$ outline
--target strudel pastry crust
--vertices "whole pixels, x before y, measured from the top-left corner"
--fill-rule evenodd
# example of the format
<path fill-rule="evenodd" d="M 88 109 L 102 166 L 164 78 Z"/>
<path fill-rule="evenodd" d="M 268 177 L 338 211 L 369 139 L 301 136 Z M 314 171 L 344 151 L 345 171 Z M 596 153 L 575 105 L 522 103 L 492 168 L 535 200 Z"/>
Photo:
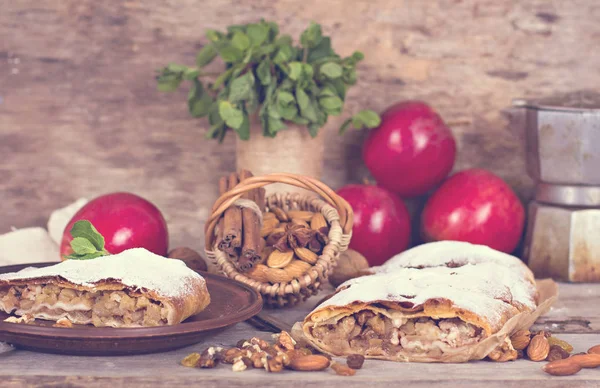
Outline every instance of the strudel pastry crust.
<path fill-rule="evenodd" d="M 180 260 L 163 258 L 140 247 L 120 253 L 91 260 L 67 260 L 52 266 L 41 268 L 26 268 L 18 272 L 0 275 L 0 310 L 20 316 L 27 314 L 36 318 L 56 321 L 64 317 L 76 324 L 91 324 L 95 326 L 126 327 L 158 326 L 176 324 L 205 309 L 211 301 L 204 278 L 190 269 Z"/>
<path fill-rule="evenodd" d="M 460 351 L 465 347 L 474 345 L 500 330 L 506 321 L 517 314 L 535 309 L 537 295 L 531 272 L 519 259 L 476 245 L 452 242 L 426 244 L 405 252 L 382 266 L 374 269 L 374 274 L 350 280 L 338 287 L 336 294 L 319 306 L 306 317 L 302 326 L 305 337 L 317 348 L 332 355 L 340 356 L 358 353 L 373 358 L 401 361 L 439 361 L 447 354 Z"/>

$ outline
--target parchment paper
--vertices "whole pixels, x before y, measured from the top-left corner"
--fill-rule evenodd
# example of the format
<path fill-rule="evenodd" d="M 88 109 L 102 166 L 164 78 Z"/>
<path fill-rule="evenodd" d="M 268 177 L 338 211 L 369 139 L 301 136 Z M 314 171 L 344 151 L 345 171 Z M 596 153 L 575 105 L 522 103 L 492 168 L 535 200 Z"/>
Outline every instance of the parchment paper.
<path fill-rule="evenodd" d="M 419 357 L 412 360 L 410 356 L 406 359 L 396 361 L 421 362 L 429 362 L 460 363 L 472 360 L 480 360 L 484 358 L 493 350 L 504 342 L 507 337 L 520 330 L 529 329 L 538 318 L 549 311 L 550 307 L 554 304 L 558 297 L 558 285 L 551 279 L 543 279 L 535 281 L 539 294 L 539 302 L 538 306 L 534 311 L 521 313 L 509 319 L 499 331 L 491 336 L 476 344 L 444 353 L 441 358 L 435 358 Z M 302 322 L 297 322 L 292 329 L 291 336 L 300 344 L 315 346 L 304 335 L 302 328 Z M 377 359 L 385 359 L 384 357 L 376 356 L 366 357 L 366 358 Z M 338 356 L 328 352 L 324 352 L 332 356 Z"/>

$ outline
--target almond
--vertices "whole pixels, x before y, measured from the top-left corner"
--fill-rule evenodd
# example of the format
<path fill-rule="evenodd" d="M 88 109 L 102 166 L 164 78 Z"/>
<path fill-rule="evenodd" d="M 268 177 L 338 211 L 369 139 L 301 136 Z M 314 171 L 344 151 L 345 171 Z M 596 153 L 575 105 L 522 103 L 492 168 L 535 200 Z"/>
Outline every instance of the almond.
<path fill-rule="evenodd" d="M 314 264 L 317 262 L 318 258 L 317 254 L 307 248 L 303 248 L 299 247 L 294 250 L 294 252 L 298 258 L 310 264 Z"/>
<path fill-rule="evenodd" d="M 264 212 L 262 216 L 263 218 L 263 222 L 267 220 L 270 220 L 278 218 L 273 213 L 269 212 Z"/>
<path fill-rule="evenodd" d="M 571 357 L 566 359 L 558 360 L 550 362 L 543 366 L 542 369 L 545 372 L 551 375 L 560 376 L 566 376 L 575 374 L 581 370 L 581 366 L 578 364 L 571 361 Z"/>
<path fill-rule="evenodd" d="M 286 212 L 282 209 L 278 207 L 274 207 L 269 210 L 276 216 L 276 217 L 279 221 L 283 222 L 287 222 L 290 221 L 290 218 Z"/>
<path fill-rule="evenodd" d="M 263 219 L 263 223 L 260 234 L 261 234 L 261 237 L 265 237 L 271 234 L 274 230 L 279 224 L 279 220 L 275 219 L 277 218 L 273 218 L 271 219 Z"/>
<path fill-rule="evenodd" d="M 527 354 L 530 360 L 535 361 L 540 361 L 545 360 L 548 355 L 550 348 L 550 346 L 547 339 L 543 333 L 541 333 L 536 335 L 532 338 L 528 347 L 527 348 Z"/>
<path fill-rule="evenodd" d="M 257 281 L 265 283 L 270 281 L 267 275 L 267 271 L 270 269 L 265 265 L 261 264 L 257 264 L 256 266 L 249 271 L 245 273 L 245 275 Z"/>
<path fill-rule="evenodd" d="M 334 362 L 331 364 L 331 368 L 335 371 L 337 375 L 346 376 L 352 376 L 356 374 L 356 370 L 347 366 Z"/>
<path fill-rule="evenodd" d="M 267 266 L 271 268 L 282 268 L 286 266 L 291 263 L 294 258 L 294 252 L 292 251 L 282 252 L 275 249 L 271 253 L 267 259 Z"/>
<path fill-rule="evenodd" d="M 260 263 L 266 263 L 266 261 L 270 254 L 273 252 L 274 248 L 272 247 L 266 247 L 262 249 L 261 254 L 261 259 Z"/>
<path fill-rule="evenodd" d="M 320 213 L 315 213 L 311 219 L 310 222 L 311 229 L 318 231 L 322 228 L 326 227 L 328 226 L 324 216 Z"/>
<path fill-rule="evenodd" d="M 294 260 L 289 264 L 283 268 L 292 278 L 296 278 L 301 276 L 305 274 L 307 270 L 308 270 L 312 267 L 311 264 L 301 260 Z"/>
<path fill-rule="evenodd" d="M 600 354 L 600 345 L 596 345 L 588 349 L 587 353 L 594 354 Z"/>
<path fill-rule="evenodd" d="M 296 219 L 301 220 L 306 222 L 310 221 L 315 213 L 309 211 L 291 210 L 286 214 L 292 219 Z"/>
<path fill-rule="evenodd" d="M 587 354 L 583 355 L 573 355 L 568 359 L 577 364 L 583 368 L 595 368 L 600 366 L 600 354 Z"/>
<path fill-rule="evenodd" d="M 330 364 L 330 360 L 324 356 L 320 355 L 307 355 L 303 356 L 295 357 L 290 360 L 289 368 L 298 371 L 318 371 L 326 369 Z"/>
<path fill-rule="evenodd" d="M 526 348 L 529 344 L 531 339 L 531 334 L 529 330 L 520 330 L 513 334 L 510 338 L 513 348 L 517 350 L 522 350 Z"/>
<path fill-rule="evenodd" d="M 267 278 L 269 282 L 274 283 L 288 282 L 292 280 L 293 278 L 288 272 L 283 269 L 273 268 L 269 268 L 267 267 L 266 271 L 265 269 L 266 274 L 266 278 Z"/>

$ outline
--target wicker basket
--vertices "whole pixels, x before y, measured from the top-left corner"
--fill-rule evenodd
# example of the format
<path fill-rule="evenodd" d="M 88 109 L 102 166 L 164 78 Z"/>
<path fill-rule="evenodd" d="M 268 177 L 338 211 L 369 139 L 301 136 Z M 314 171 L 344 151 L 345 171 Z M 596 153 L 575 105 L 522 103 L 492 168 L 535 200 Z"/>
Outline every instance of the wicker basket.
<path fill-rule="evenodd" d="M 207 258 L 228 277 L 246 284 L 257 290 L 262 296 L 266 306 L 275 307 L 287 307 L 295 305 L 318 292 L 336 263 L 340 253 L 346 250 L 350 241 L 353 222 L 353 213 L 350 205 L 330 188 L 318 180 L 304 176 L 285 173 L 278 173 L 249 178 L 241 182 L 231 190 L 222 195 L 215 203 L 212 209 L 211 215 L 206 224 L 205 234 L 206 238 L 205 245 Z M 267 197 L 266 203 L 268 208 L 279 207 L 285 210 L 306 210 L 323 214 L 330 227 L 328 236 L 329 240 L 315 264 L 302 275 L 288 282 L 278 283 L 266 283 L 255 280 L 238 271 L 235 265 L 228 259 L 227 255 L 216 248 L 216 236 L 215 229 L 222 214 L 238 199 L 246 192 L 271 184 L 282 183 L 306 189 L 316 193 L 319 197 L 312 194 L 305 195 L 298 193 L 276 193 Z"/>

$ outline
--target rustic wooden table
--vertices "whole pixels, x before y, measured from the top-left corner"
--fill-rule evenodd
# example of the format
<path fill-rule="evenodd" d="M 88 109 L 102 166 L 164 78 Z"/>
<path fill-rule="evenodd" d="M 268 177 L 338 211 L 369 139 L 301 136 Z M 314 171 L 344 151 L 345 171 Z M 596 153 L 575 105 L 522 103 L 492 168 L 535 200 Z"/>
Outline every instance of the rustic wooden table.
<path fill-rule="evenodd" d="M 180 350 L 157 354 L 121 357 L 90 357 L 62 356 L 15 350 L 0 354 L 0 387 L 33 386 L 42 387 L 140 387 L 145 386 L 172 387 L 199 386 L 203 387 L 220 386 L 234 387 L 243 386 L 278 387 L 339 386 L 352 387 L 402 385 L 422 387 L 519 387 L 543 384 L 544 388 L 557 387 L 600 386 L 600 370 L 584 370 L 571 377 L 553 377 L 541 372 L 542 363 L 521 360 L 505 363 L 497 363 L 484 361 L 461 364 L 436 364 L 398 363 L 367 360 L 354 377 L 343 377 L 335 375 L 332 370 L 321 372 L 299 372 L 285 371 L 275 374 L 269 374 L 263 370 L 247 370 L 243 372 L 232 372 L 230 365 L 221 365 L 214 369 L 193 369 L 180 366 L 178 362 L 189 353 L 202 350 L 209 345 L 231 346 L 240 339 L 258 336 L 267 339 L 271 333 L 259 332 L 247 323 L 240 323 L 209 340 Z M 576 352 L 585 351 L 592 345 L 600 344 L 600 285 L 576 284 L 561 284 L 559 300 L 552 310 L 538 321 L 534 329 L 547 329 L 573 344 Z M 302 306 L 288 311 L 267 311 L 278 319 L 291 323 L 301 319 L 312 308 L 320 297 L 315 297 Z"/>

